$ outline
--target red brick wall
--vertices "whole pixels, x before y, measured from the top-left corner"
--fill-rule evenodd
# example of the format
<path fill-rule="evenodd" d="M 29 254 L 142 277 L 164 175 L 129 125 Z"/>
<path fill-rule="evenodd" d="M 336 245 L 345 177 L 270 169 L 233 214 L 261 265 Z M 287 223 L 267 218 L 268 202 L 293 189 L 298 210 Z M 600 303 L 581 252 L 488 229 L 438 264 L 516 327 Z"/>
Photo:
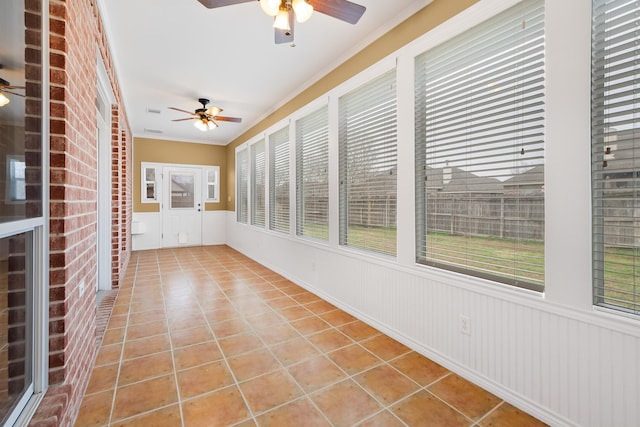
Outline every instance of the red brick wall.
<path fill-rule="evenodd" d="M 92 0 L 50 0 L 50 86 L 51 107 L 50 130 L 50 275 L 49 380 L 51 389 L 31 424 L 37 425 L 50 422 L 51 413 L 55 413 L 55 425 L 71 425 L 77 413 L 87 383 L 94 358 L 96 304 L 95 297 L 97 266 L 97 178 L 96 100 L 97 94 L 96 51 L 100 50 L 118 104 L 112 106 L 112 250 L 112 286 L 117 287 L 128 262 L 130 251 L 129 239 L 131 202 L 128 159 L 131 151 L 129 146 L 127 124 L 109 50 L 96 6 Z M 80 295 L 80 283 L 84 283 L 85 291 Z"/>

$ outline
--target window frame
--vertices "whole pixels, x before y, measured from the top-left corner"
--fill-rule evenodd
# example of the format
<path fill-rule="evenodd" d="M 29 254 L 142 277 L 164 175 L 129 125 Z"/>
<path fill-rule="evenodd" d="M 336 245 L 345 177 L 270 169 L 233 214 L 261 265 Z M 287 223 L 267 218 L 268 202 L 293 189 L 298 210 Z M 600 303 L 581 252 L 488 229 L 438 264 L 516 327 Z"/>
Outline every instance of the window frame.
<path fill-rule="evenodd" d="M 331 167 L 330 163 L 331 127 L 329 103 L 311 104 L 309 108 L 302 109 L 293 119 L 294 135 L 293 142 L 295 153 L 295 189 L 296 219 L 295 235 L 300 238 L 324 243 L 328 243 L 331 235 L 330 224 L 330 208 L 331 200 L 330 171 Z M 307 193 L 305 189 L 305 159 L 320 157 L 319 165 L 324 167 L 324 183 L 320 183 L 326 191 L 326 203 L 320 214 L 326 218 L 325 223 L 318 223 L 326 226 L 326 233 L 305 233 L 305 226 L 309 223 L 305 222 L 305 202 Z M 312 132 L 321 132 L 322 134 L 318 141 L 312 140 L 305 145 L 305 138 L 309 134 L 302 134 L 302 121 L 309 120 L 317 116 L 324 116 L 314 124 L 319 127 Z M 310 146 L 311 150 L 310 156 L 305 157 L 305 149 Z"/>
<path fill-rule="evenodd" d="M 631 76 L 629 69 L 637 67 L 638 56 L 627 52 L 635 50 L 624 46 L 639 42 L 640 36 L 633 37 L 633 30 L 629 31 L 621 20 L 626 8 L 620 6 L 621 2 L 614 4 L 614 8 L 603 9 L 603 1 L 592 0 L 591 55 L 591 179 L 592 259 L 592 303 L 595 308 L 636 319 L 640 317 L 640 286 L 635 284 L 640 277 L 635 266 L 639 259 L 639 248 L 635 242 L 640 225 L 634 212 L 640 204 L 640 198 L 637 194 L 640 187 L 640 169 L 637 164 L 640 157 L 635 153 L 640 145 L 640 139 L 635 136 L 640 129 L 636 118 L 630 119 L 630 115 L 637 115 L 637 105 L 640 100 L 631 82 L 637 81 L 640 74 L 636 69 Z M 605 14 L 614 11 L 612 20 L 616 21 L 614 25 L 605 27 Z M 630 10 L 628 15 L 639 14 L 640 6 Z M 637 26 L 640 20 L 636 17 L 633 21 Z M 632 290 L 625 290 L 626 285 Z"/>
<path fill-rule="evenodd" d="M 420 139 L 426 138 L 418 128 L 421 123 L 421 109 L 425 108 L 418 104 L 418 93 L 419 87 L 417 81 L 415 85 L 416 90 L 415 107 L 415 163 L 416 161 L 415 174 L 416 191 L 415 198 L 415 219 L 416 223 L 415 228 L 415 242 L 416 246 L 415 250 L 416 262 L 427 266 L 445 270 L 515 287 L 526 289 L 537 292 L 544 292 L 544 261 L 545 257 L 544 240 L 544 207 L 541 215 L 543 227 L 542 232 L 538 233 L 542 239 L 542 249 L 539 257 L 542 261 L 542 279 L 537 279 L 530 282 L 527 280 L 522 280 L 514 272 L 513 279 L 510 278 L 491 270 L 484 270 L 479 267 L 471 267 L 472 262 L 466 265 L 458 264 L 451 262 L 441 262 L 434 258 L 428 256 L 427 230 L 428 231 L 427 221 L 429 217 L 427 210 L 426 204 L 429 200 L 426 193 L 428 186 L 425 182 L 431 172 L 427 170 L 425 149 L 427 142 Z M 483 27 L 487 27 L 493 23 L 498 26 L 505 25 L 500 19 L 507 16 L 512 13 L 515 16 L 509 25 L 515 26 L 516 23 L 521 22 L 521 18 L 518 18 L 519 10 L 516 8 L 526 8 L 528 3 L 533 3 L 533 1 L 526 0 L 516 3 L 492 15 L 475 26 L 467 28 L 448 38 L 441 45 L 431 46 L 415 55 L 415 77 L 416 81 L 421 77 L 417 68 L 423 56 L 427 57 L 432 50 L 437 51 L 443 47 L 454 43 L 458 40 L 462 40 L 472 32 L 480 31 Z M 449 66 L 449 72 L 451 72 L 451 67 L 450 63 L 458 61 L 454 55 L 454 51 L 449 48 L 446 53 L 446 62 L 442 61 L 442 68 Z M 452 167 L 442 167 L 443 174 L 441 178 L 442 184 L 448 180 L 445 176 L 448 170 L 449 181 L 456 168 Z M 545 27 L 544 14 L 544 2 L 540 1 L 536 7 L 542 10 L 542 20 L 540 25 L 543 32 Z M 544 180 L 537 196 L 542 202 L 542 206 L 545 206 L 544 184 Z M 543 88 L 538 95 L 544 107 L 547 95 Z M 496 30 L 493 28 L 487 28 L 485 33 L 475 36 L 480 37 L 485 34 L 491 34 Z M 546 124 L 543 112 L 541 116 L 543 132 Z M 521 256 L 517 249 L 514 249 L 514 257 L 520 257 Z M 541 49 L 543 57 L 545 52 L 545 45 L 543 44 Z M 542 78 L 545 78 L 544 64 L 542 67 Z M 437 59 L 431 59 L 432 63 L 440 64 Z M 439 116 L 439 123 L 445 122 L 445 119 Z M 526 154 L 530 153 L 529 146 L 527 145 Z M 442 140 L 446 142 L 445 138 L 446 134 L 443 133 Z M 458 176 L 466 172 L 461 169 Z M 541 174 L 544 170 L 544 159 L 543 161 Z M 520 153 L 525 153 L 524 145 Z M 519 241 L 517 237 L 515 245 L 513 246 L 517 246 Z M 541 143 L 535 142 L 544 146 L 544 138 Z M 520 191 L 524 194 L 527 190 L 523 189 Z M 444 149 L 452 150 L 447 145 Z M 497 257 L 494 262 L 500 262 Z M 460 257 L 466 256 L 463 252 Z M 517 99 L 515 98 L 514 105 L 516 104 Z M 482 106 L 488 110 L 491 108 Z M 480 150 L 480 148 L 474 148 L 474 150 Z M 430 181 L 434 186 L 434 180 Z M 488 134 L 489 130 L 484 130 Z M 517 141 L 513 141 L 515 146 Z M 518 195 L 517 200 L 521 200 Z M 466 236 L 466 234 L 461 234 L 461 236 Z M 508 161 L 502 161 L 506 164 Z M 424 121 L 423 125 L 427 126 Z M 486 144 L 491 145 L 488 141 Z M 491 257 L 489 260 L 494 261 Z M 443 149 L 438 147 L 440 151 Z M 459 244 L 456 248 L 460 248 Z"/>
<path fill-rule="evenodd" d="M 268 191 L 268 218 L 269 230 L 287 234 L 290 232 L 291 207 L 290 189 L 291 177 L 291 165 L 290 161 L 291 145 L 290 137 L 291 129 L 288 124 L 270 133 L 266 138 L 266 142 L 268 154 Z M 287 211 L 283 218 L 280 218 L 277 201 L 278 195 L 281 194 L 276 186 L 278 174 L 284 174 L 285 171 L 278 169 L 282 166 L 286 166 L 286 178 L 287 185 L 286 189 Z M 284 152 L 277 151 L 284 144 Z M 282 165 L 278 160 L 284 162 Z"/>
<path fill-rule="evenodd" d="M 398 243 L 395 231 L 392 236 L 393 244 L 390 243 L 390 239 L 387 233 L 391 228 L 397 230 L 397 224 L 395 220 L 397 213 L 397 196 L 398 126 L 397 112 L 399 96 L 398 92 L 397 67 L 394 65 L 381 67 L 374 72 L 365 73 L 362 79 L 356 79 L 343 87 L 339 94 L 335 96 L 338 108 L 337 117 L 337 136 L 338 154 L 337 165 L 339 178 L 338 187 L 338 243 L 341 248 L 354 250 L 377 256 L 396 258 L 398 251 Z M 368 157 L 371 152 L 364 144 L 354 142 L 364 136 L 358 133 L 350 133 L 351 120 L 367 111 L 376 109 L 370 104 L 364 103 L 358 106 L 366 110 L 358 110 L 358 114 L 346 116 L 342 114 L 349 101 L 364 96 L 368 99 L 372 92 L 384 92 L 382 88 L 375 87 L 376 83 L 386 84 L 384 78 L 389 78 L 393 87 L 394 120 L 393 125 L 393 143 L 394 147 L 393 164 L 395 169 L 393 190 L 395 201 L 393 226 L 381 227 L 386 229 L 382 238 L 367 239 L 367 232 L 375 228 L 374 219 L 371 224 L 363 225 L 365 230 L 361 239 L 350 240 L 349 234 L 350 212 L 350 207 L 354 207 L 349 201 L 352 186 L 348 185 L 347 181 L 351 173 L 349 162 L 354 159 L 349 152 L 349 148 L 360 147 L 364 150 L 360 152 Z M 376 139 L 375 144 L 378 149 L 389 141 L 382 142 Z M 373 97 L 378 102 L 377 94 Z M 374 196 L 380 194 L 373 192 Z M 393 74 L 393 78 L 387 77 Z"/>
<path fill-rule="evenodd" d="M 160 203 L 159 196 L 160 186 L 158 183 L 158 173 L 162 173 L 158 164 L 146 162 L 141 162 L 141 199 L 141 203 Z M 154 170 L 154 180 L 147 180 L 147 170 Z M 153 197 L 149 197 L 147 192 L 149 184 L 152 184 L 153 190 Z"/>

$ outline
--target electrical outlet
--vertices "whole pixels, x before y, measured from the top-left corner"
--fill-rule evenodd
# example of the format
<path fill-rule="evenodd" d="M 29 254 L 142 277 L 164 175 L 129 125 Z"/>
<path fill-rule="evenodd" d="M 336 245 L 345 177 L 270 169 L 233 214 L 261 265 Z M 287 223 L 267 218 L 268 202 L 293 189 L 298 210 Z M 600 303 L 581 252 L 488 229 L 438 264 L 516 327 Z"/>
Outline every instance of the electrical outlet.
<path fill-rule="evenodd" d="M 460 333 L 461 333 L 465 335 L 471 335 L 471 320 L 468 316 L 462 315 L 460 315 Z"/>
<path fill-rule="evenodd" d="M 79 284 L 79 296 L 81 297 L 83 294 L 85 290 L 85 283 L 83 279 Z"/>

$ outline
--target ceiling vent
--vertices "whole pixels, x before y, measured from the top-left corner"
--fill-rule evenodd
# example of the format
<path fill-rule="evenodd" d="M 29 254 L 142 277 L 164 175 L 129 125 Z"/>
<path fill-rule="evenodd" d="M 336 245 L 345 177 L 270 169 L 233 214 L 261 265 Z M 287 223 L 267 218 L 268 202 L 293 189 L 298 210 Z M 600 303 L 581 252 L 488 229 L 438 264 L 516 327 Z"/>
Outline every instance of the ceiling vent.
<path fill-rule="evenodd" d="M 161 134 L 164 132 L 161 130 L 154 129 L 144 128 L 144 132 L 146 133 L 157 134 Z"/>
<path fill-rule="evenodd" d="M 160 114 L 161 112 L 161 110 L 152 108 L 151 107 L 147 107 L 146 112 L 152 114 Z"/>

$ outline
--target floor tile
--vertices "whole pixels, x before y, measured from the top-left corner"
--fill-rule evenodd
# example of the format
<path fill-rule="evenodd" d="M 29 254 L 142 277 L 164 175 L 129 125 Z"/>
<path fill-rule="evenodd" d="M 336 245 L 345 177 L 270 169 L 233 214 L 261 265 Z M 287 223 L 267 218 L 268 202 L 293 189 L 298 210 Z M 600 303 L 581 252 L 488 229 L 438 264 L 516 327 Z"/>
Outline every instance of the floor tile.
<path fill-rule="evenodd" d="M 111 427 L 137 427 L 142 426 L 165 427 L 182 427 L 182 422 L 180 412 L 179 405 L 175 404 L 174 405 L 153 411 L 148 413 L 111 424 Z"/>
<path fill-rule="evenodd" d="M 368 340 L 362 341 L 361 344 L 374 354 L 384 360 L 389 360 L 404 354 L 410 352 L 410 349 L 397 341 L 385 335 L 379 335 Z"/>
<path fill-rule="evenodd" d="M 176 330 L 178 331 L 172 331 L 170 335 L 172 344 L 174 348 L 184 347 L 193 345 L 213 340 L 214 338 L 209 327 L 207 326 L 200 326 L 195 328 Z"/>
<path fill-rule="evenodd" d="M 258 417 L 257 416 L 258 425 L 266 427 L 316 427 L 331 426 L 323 416 L 308 399 L 302 399 L 290 403 L 268 412 Z"/>
<path fill-rule="evenodd" d="M 383 411 L 378 413 L 372 417 L 367 419 L 360 424 L 358 424 L 358 427 L 404 427 L 405 425 L 396 417 L 388 411 Z"/>
<path fill-rule="evenodd" d="M 381 360 L 362 347 L 356 344 L 335 351 L 328 354 L 328 355 L 333 361 L 335 363 L 349 375 L 354 375 L 381 363 Z"/>
<path fill-rule="evenodd" d="M 182 403 L 184 422 L 184 426 L 195 427 L 220 427 L 233 425 L 247 419 L 250 415 L 239 391 L 235 385 L 227 388 L 186 401 Z"/>
<path fill-rule="evenodd" d="M 274 325 L 270 325 L 262 328 L 256 329 L 256 334 L 264 341 L 266 345 L 272 345 L 280 343 L 295 338 L 299 337 L 300 335 L 295 329 L 288 324 L 284 323 Z"/>
<path fill-rule="evenodd" d="M 118 388 L 116 394 L 113 411 L 113 420 L 119 420 L 150 411 L 160 407 L 167 406 L 178 402 L 175 384 L 175 380 L 173 374 L 167 376 L 141 382 Z"/>
<path fill-rule="evenodd" d="M 173 373 L 173 364 L 171 352 L 167 352 L 157 353 L 152 355 L 124 361 L 121 365 L 120 373 L 118 381 L 120 386 L 129 384 L 157 377 L 168 375 Z"/>
<path fill-rule="evenodd" d="M 229 365 L 235 376 L 238 381 L 244 381 L 270 372 L 279 369 L 280 365 L 276 359 L 271 354 L 268 350 L 264 349 L 230 358 L 228 360 Z"/>
<path fill-rule="evenodd" d="M 338 329 L 343 333 L 351 338 L 355 341 L 361 341 L 381 334 L 379 331 L 363 322 L 358 320 L 357 321 L 339 326 Z"/>
<path fill-rule="evenodd" d="M 548 425 L 509 404 L 505 402 L 479 422 L 479 425 L 486 427 L 510 427 L 514 426 L 523 427 L 543 427 Z"/>
<path fill-rule="evenodd" d="M 109 420 L 111 409 L 111 403 L 113 398 L 114 390 L 109 390 L 103 392 L 87 395 L 83 398 L 79 412 L 75 422 L 75 427 L 87 427 L 102 426 L 107 424 Z"/>
<path fill-rule="evenodd" d="M 425 357 L 415 352 L 412 352 L 390 362 L 391 365 L 423 386 L 426 386 L 450 373 L 447 369 Z"/>
<path fill-rule="evenodd" d="M 299 397 L 303 394 L 299 387 L 290 378 L 285 371 L 279 370 L 248 381 L 240 384 L 240 387 L 253 413 L 256 414 L 266 411 L 295 399 Z"/>
<path fill-rule="evenodd" d="M 419 392 L 403 400 L 392 407 L 391 411 L 408 425 L 413 426 L 423 425 L 437 427 L 446 427 L 467 426 L 472 423 L 461 414 L 431 394 L 425 391 L 419 391 Z"/>
<path fill-rule="evenodd" d="M 289 321 L 293 321 L 311 316 L 314 314 L 303 306 L 297 305 L 296 306 L 290 307 L 283 309 L 279 310 L 280 315 Z"/>
<path fill-rule="evenodd" d="M 120 343 L 124 341 L 125 328 L 118 328 L 114 329 L 107 329 L 104 334 L 102 342 L 102 346 L 105 346 L 113 344 Z"/>
<path fill-rule="evenodd" d="M 366 390 L 381 402 L 386 405 L 390 405 L 418 390 L 420 386 L 388 365 L 384 364 L 373 368 L 358 375 L 353 379 L 357 382 Z"/>
<path fill-rule="evenodd" d="M 357 319 L 351 315 L 343 311 L 338 309 L 339 310 L 335 310 L 320 314 L 318 316 L 333 326 L 339 326 L 356 321 Z"/>
<path fill-rule="evenodd" d="M 233 384 L 234 380 L 226 366 L 222 361 L 212 363 L 203 365 L 193 368 L 178 372 L 177 377 L 181 398 L 186 399 L 228 386 Z"/>
<path fill-rule="evenodd" d="M 224 321 L 213 324 L 211 328 L 216 338 L 220 339 L 231 336 L 236 335 L 241 333 L 250 332 L 249 326 L 245 322 L 238 318 Z"/>
<path fill-rule="evenodd" d="M 127 341 L 124 346 L 123 360 L 140 357 L 170 350 L 169 336 L 166 334 L 160 335 L 133 341 Z"/>
<path fill-rule="evenodd" d="M 289 341 L 277 345 L 271 346 L 271 350 L 282 364 L 286 366 L 314 357 L 320 354 L 320 352 L 304 338 L 296 338 Z"/>
<path fill-rule="evenodd" d="M 345 335 L 334 329 L 330 329 L 307 337 L 312 343 L 322 351 L 327 352 L 343 347 L 353 344 L 353 341 Z"/>
<path fill-rule="evenodd" d="M 126 339 L 128 340 L 132 340 L 158 335 L 165 334 L 169 331 L 166 323 L 163 319 L 159 321 L 153 321 L 141 324 L 132 325 L 127 328 Z"/>
<path fill-rule="evenodd" d="M 337 308 L 333 305 L 325 301 L 321 300 L 320 301 L 316 301 L 306 304 L 305 303 L 305 308 L 316 314 L 319 314 L 331 311 L 336 309 Z"/>
<path fill-rule="evenodd" d="M 350 380 L 347 380 L 322 390 L 311 396 L 312 399 L 329 420 L 335 425 L 339 425 L 344 426 L 353 425 L 375 413 L 381 409 L 380 405 L 354 382 Z"/>
<path fill-rule="evenodd" d="M 122 342 L 114 345 L 104 346 L 100 348 L 96 357 L 95 365 L 96 367 L 110 364 L 118 362 L 120 360 L 123 346 Z"/>
<path fill-rule="evenodd" d="M 89 380 L 86 392 L 88 394 L 94 393 L 111 389 L 114 389 L 116 382 L 119 369 L 119 364 L 114 364 L 94 368 Z"/>
<path fill-rule="evenodd" d="M 345 377 L 345 374 L 328 359 L 324 355 L 298 363 L 287 368 L 296 381 L 308 394 L 314 391 L 337 382 Z"/>
<path fill-rule="evenodd" d="M 131 313 L 129 316 L 129 325 L 133 325 L 137 324 L 150 322 L 154 321 L 165 320 L 166 318 L 164 310 L 154 310 L 138 313 Z"/>
<path fill-rule="evenodd" d="M 455 374 L 451 374 L 430 386 L 428 390 L 455 408 L 469 418 L 476 421 L 498 405 L 501 401 L 499 398 Z"/>
<path fill-rule="evenodd" d="M 176 369 L 179 370 L 185 369 L 206 363 L 215 361 L 220 359 L 223 357 L 219 347 L 215 342 L 211 341 L 187 347 L 179 348 L 174 351 L 174 357 Z"/>
<path fill-rule="evenodd" d="M 290 324 L 304 335 L 313 334 L 330 328 L 330 325 L 318 317 L 314 316 L 295 321 Z"/>
<path fill-rule="evenodd" d="M 258 349 L 263 347 L 262 341 L 256 336 L 252 334 L 248 334 L 241 334 L 231 337 L 223 339 L 218 341 L 223 352 L 226 357 L 231 357 Z"/>

